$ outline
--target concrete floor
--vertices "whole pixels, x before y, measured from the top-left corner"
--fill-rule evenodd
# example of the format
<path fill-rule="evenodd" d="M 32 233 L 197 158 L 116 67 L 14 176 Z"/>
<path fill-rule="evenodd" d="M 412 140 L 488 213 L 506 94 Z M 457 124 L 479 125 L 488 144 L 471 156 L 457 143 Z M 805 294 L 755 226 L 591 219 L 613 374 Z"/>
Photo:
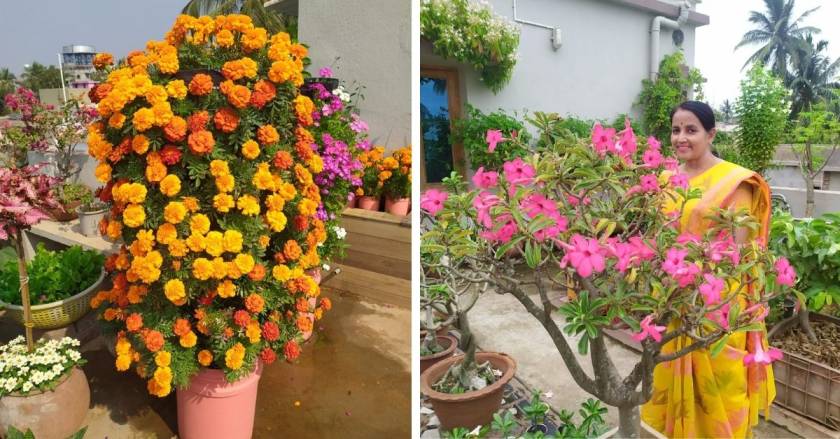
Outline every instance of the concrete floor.
<path fill-rule="evenodd" d="M 552 340 L 538 321 L 511 295 L 503 295 L 490 291 L 482 296 L 469 314 L 470 325 L 482 350 L 504 352 L 512 356 L 517 362 L 516 376 L 528 386 L 554 395 L 545 401 L 556 410 L 564 409 L 577 412 L 581 403 L 591 396 L 577 386 L 570 375 Z M 637 360 L 637 354 L 607 338 L 608 349 L 619 372 L 623 375 L 629 374 Z M 762 420 L 754 430 L 754 437 L 763 439 L 772 438 L 795 438 L 799 436 L 780 426 Z M 605 420 L 611 425 L 618 425 L 618 410 L 610 406 Z M 590 357 L 578 355 L 578 359 L 584 369 L 591 375 Z M 578 339 L 566 336 L 575 351 Z M 562 317 L 558 314 L 555 318 L 562 327 Z M 538 295 L 534 300 L 539 301 Z"/>
<path fill-rule="evenodd" d="M 333 302 L 333 309 L 318 323 L 320 331 L 305 347 L 296 364 L 278 362 L 266 368 L 260 381 L 253 438 L 300 437 L 339 438 L 409 437 L 411 430 L 411 381 L 410 310 L 393 306 L 376 304 L 352 294 L 324 291 Z M 89 362 L 83 367 L 91 388 L 91 404 L 85 423 L 88 427 L 86 439 L 110 438 L 177 438 L 177 417 L 174 393 L 162 400 L 147 394 L 144 381 L 132 373 L 118 373 L 113 366 L 114 358 L 107 350 L 101 337 L 96 337 L 82 346 L 82 354 Z M 23 333 L 22 328 L 0 313 L 0 343 Z"/>

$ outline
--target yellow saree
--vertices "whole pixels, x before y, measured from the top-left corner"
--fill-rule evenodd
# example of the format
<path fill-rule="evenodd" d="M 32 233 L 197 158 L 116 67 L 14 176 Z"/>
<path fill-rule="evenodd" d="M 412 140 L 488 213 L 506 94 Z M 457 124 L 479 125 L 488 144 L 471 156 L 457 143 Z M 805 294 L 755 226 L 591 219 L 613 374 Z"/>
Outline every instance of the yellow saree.
<path fill-rule="evenodd" d="M 743 438 L 752 436 L 751 428 L 758 423 L 759 410 L 764 407 L 766 416 L 776 394 L 771 366 L 754 365 L 744 366 L 743 357 L 755 349 L 745 332 L 731 335 L 722 352 L 713 359 L 708 349 L 699 350 L 675 360 L 657 365 L 654 371 L 653 394 L 651 400 L 642 407 L 641 416 L 646 423 L 671 438 Z M 762 226 L 749 237 L 766 246 L 770 216 L 770 188 L 758 174 L 734 164 L 723 161 L 689 181 L 690 187 L 703 189 L 703 198 L 688 201 L 680 219 L 680 230 L 702 236 L 711 225 L 707 217 L 715 207 L 730 208 L 748 208 Z M 663 346 L 663 353 L 670 353 L 684 348 L 691 341 L 686 337 L 680 337 Z M 737 202 L 735 192 L 743 182 L 752 189 L 752 200 L 747 202 Z M 760 342 L 766 346 L 766 336 L 762 333 Z M 668 331 L 673 330 L 675 325 L 671 324 Z"/>

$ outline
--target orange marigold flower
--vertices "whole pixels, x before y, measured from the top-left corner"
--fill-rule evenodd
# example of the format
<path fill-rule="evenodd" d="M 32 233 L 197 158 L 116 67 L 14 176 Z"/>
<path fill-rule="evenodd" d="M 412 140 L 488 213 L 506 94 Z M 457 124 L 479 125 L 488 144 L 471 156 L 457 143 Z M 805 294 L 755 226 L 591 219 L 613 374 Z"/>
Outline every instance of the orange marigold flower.
<path fill-rule="evenodd" d="M 149 129 L 154 125 L 155 119 L 155 114 L 151 108 L 139 108 L 134 114 L 132 119 L 132 123 L 135 129 L 141 132 L 145 131 Z"/>
<path fill-rule="evenodd" d="M 320 301 L 320 305 L 324 310 L 329 311 L 332 307 L 331 300 L 328 298 L 322 298 Z"/>
<path fill-rule="evenodd" d="M 123 114 L 118 112 L 113 114 L 112 114 L 108 121 L 109 127 L 117 129 L 122 128 L 127 117 Z"/>
<path fill-rule="evenodd" d="M 253 92 L 251 96 L 250 104 L 256 108 L 261 109 L 276 96 L 276 89 L 272 83 L 264 80 L 260 80 L 255 83 Z"/>
<path fill-rule="evenodd" d="M 246 52 L 250 52 L 261 49 L 266 43 L 268 39 L 266 28 L 253 28 L 244 32 L 241 37 L 240 41 L 243 48 Z"/>
<path fill-rule="evenodd" d="M 185 98 L 188 92 L 187 87 L 183 80 L 177 79 L 167 83 L 166 87 L 167 94 L 171 97 L 179 100 Z"/>
<path fill-rule="evenodd" d="M 146 168 L 146 177 L 149 182 L 160 182 L 167 174 L 167 169 L 164 163 L 159 159 L 155 161 L 150 161 Z"/>
<path fill-rule="evenodd" d="M 309 97 L 303 95 L 299 95 L 293 100 L 298 121 L 301 125 L 306 126 L 312 125 L 314 121 L 313 122 L 312 114 L 315 109 L 314 104 Z"/>
<path fill-rule="evenodd" d="M 93 59 L 93 63 L 94 67 L 98 70 L 102 70 L 108 66 L 113 65 L 114 60 L 113 56 L 109 53 L 97 53 Z"/>
<path fill-rule="evenodd" d="M 223 29 L 216 34 L 215 39 L 216 44 L 220 47 L 227 48 L 231 47 L 235 41 L 233 33 L 227 29 Z"/>
<path fill-rule="evenodd" d="M 182 200 L 187 208 L 191 213 L 197 212 L 200 208 L 198 200 L 196 197 L 190 197 L 184 197 Z"/>
<path fill-rule="evenodd" d="M 223 107 L 215 113 L 213 120 L 216 129 L 226 133 L 232 133 L 238 126 L 240 119 L 235 110 L 229 107 Z"/>
<path fill-rule="evenodd" d="M 215 141 L 211 132 L 204 130 L 190 134 L 188 138 L 188 145 L 190 150 L 195 154 L 200 155 L 209 154 L 213 149 L 215 145 Z"/>
<path fill-rule="evenodd" d="M 210 119 L 209 114 L 207 111 L 202 110 L 191 115 L 187 118 L 188 131 L 192 133 L 205 130 Z"/>
<path fill-rule="evenodd" d="M 140 134 L 133 138 L 131 143 L 132 149 L 136 154 L 140 155 L 145 154 L 148 149 L 150 143 L 148 139 L 145 135 Z"/>
<path fill-rule="evenodd" d="M 144 342 L 147 349 L 152 352 L 157 352 L 163 347 L 164 343 L 164 338 L 162 333 L 156 330 L 149 330 L 144 336 Z"/>
<path fill-rule="evenodd" d="M 163 194 L 167 196 L 172 197 L 176 195 L 180 192 L 181 188 L 181 181 L 177 176 L 173 174 L 169 174 L 161 180 L 160 185 L 160 189 Z"/>
<path fill-rule="evenodd" d="M 167 204 L 164 209 L 164 219 L 168 222 L 173 224 L 177 224 L 181 222 L 185 218 L 186 214 L 186 208 L 182 202 L 173 201 Z"/>
<path fill-rule="evenodd" d="M 237 108 L 241 109 L 247 107 L 251 97 L 251 91 L 246 86 L 240 85 L 234 85 L 229 91 L 226 95 L 230 104 Z"/>
<path fill-rule="evenodd" d="M 306 298 L 301 297 L 296 300 L 295 305 L 295 309 L 301 313 L 310 311 L 310 307 L 309 302 Z"/>
<path fill-rule="evenodd" d="M 182 347 L 189 348 L 195 346 L 197 341 L 197 337 L 194 332 L 190 331 L 185 335 L 180 337 L 179 342 Z"/>
<path fill-rule="evenodd" d="M 142 316 L 137 313 L 131 313 L 126 319 L 126 327 L 128 331 L 133 332 L 137 331 L 143 327 L 143 323 Z"/>
<path fill-rule="evenodd" d="M 213 360 L 213 356 L 211 352 L 210 351 L 205 349 L 206 350 L 201 350 L 197 355 L 197 357 L 199 364 L 205 367 L 209 366 Z"/>
<path fill-rule="evenodd" d="M 252 270 L 248 274 L 249 278 L 254 281 L 259 281 L 263 280 L 266 274 L 266 270 L 264 265 L 260 264 L 256 264 Z"/>
<path fill-rule="evenodd" d="M 293 158 L 289 152 L 285 151 L 278 151 L 274 157 L 273 163 L 275 167 L 282 170 L 286 170 L 290 168 L 293 164 Z"/>
<path fill-rule="evenodd" d="M 188 319 L 182 318 L 177 318 L 173 325 L 173 332 L 180 337 L 190 332 L 191 330 L 191 326 Z"/>
<path fill-rule="evenodd" d="M 259 127 L 257 131 L 257 138 L 261 145 L 270 145 L 276 143 L 279 139 L 279 135 L 276 129 L 271 125 L 264 125 Z"/>
<path fill-rule="evenodd" d="M 294 340 L 290 340 L 285 344 L 284 349 L 284 355 L 286 359 L 290 361 L 294 360 L 299 357 L 300 352 L 300 348 L 298 344 Z"/>
<path fill-rule="evenodd" d="M 234 297 L 236 293 L 236 286 L 233 282 L 229 280 L 225 280 L 218 285 L 217 290 L 219 297 L 223 298 L 227 298 Z"/>
<path fill-rule="evenodd" d="M 214 196 L 213 201 L 213 205 L 216 210 L 221 213 L 229 212 L 231 208 L 235 207 L 235 202 L 232 196 L 224 193 L 221 193 Z M 281 230 L 277 230 L 278 232 L 282 230 L 282 227 Z"/>
<path fill-rule="evenodd" d="M 192 79 L 189 84 L 188 89 L 190 93 L 196 96 L 203 96 L 208 94 L 212 91 L 213 85 L 212 77 L 206 74 L 200 73 L 195 75 Z"/>
<path fill-rule="evenodd" d="M 164 128 L 164 132 L 166 139 L 172 142 L 178 142 L 183 140 L 186 135 L 187 129 L 187 122 L 182 118 L 178 116 L 173 116 L 169 122 Z"/>
<path fill-rule="evenodd" d="M 284 245 L 283 252 L 284 255 L 287 260 L 291 260 L 293 261 L 298 259 L 302 253 L 301 249 L 299 245 L 296 241 L 292 240 L 288 240 Z"/>
<path fill-rule="evenodd" d="M 250 312 L 255 313 L 259 313 L 263 311 L 265 304 L 264 298 L 258 294 L 252 292 L 245 300 L 245 306 Z"/>
<path fill-rule="evenodd" d="M 302 332 L 306 333 L 312 331 L 313 327 L 313 323 L 309 316 L 303 315 L 298 315 L 296 322 L 297 326 Z"/>

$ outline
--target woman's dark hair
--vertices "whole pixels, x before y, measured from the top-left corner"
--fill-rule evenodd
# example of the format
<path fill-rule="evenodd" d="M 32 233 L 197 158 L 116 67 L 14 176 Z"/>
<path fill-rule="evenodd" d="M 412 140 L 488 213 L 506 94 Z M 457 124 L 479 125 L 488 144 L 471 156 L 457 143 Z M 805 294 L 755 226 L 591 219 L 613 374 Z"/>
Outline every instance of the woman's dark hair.
<path fill-rule="evenodd" d="M 715 118 L 713 109 L 708 104 L 698 101 L 685 101 L 672 110 L 670 116 L 672 120 L 677 110 L 684 110 L 693 113 L 700 121 L 706 131 L 709 131 L 715 128 Z"/>

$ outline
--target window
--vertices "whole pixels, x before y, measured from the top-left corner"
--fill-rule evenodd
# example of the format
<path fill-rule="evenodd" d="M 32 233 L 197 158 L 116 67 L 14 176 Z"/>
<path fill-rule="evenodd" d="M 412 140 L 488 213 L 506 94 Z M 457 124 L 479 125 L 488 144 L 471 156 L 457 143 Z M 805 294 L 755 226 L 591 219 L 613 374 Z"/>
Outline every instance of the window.
<path fill-rule="evenodd" d="M 457 71 L 453 69 L 422 67 L 421 72 L 420 98 L 421 104 L 421 153 L 422 157 L 421 176 L 421 186 L 438 184 L 454 170 L 465 175 L 464 153 L 461 145 L 453 143 L 450 136 L 451 132 L 452 121 L 460 117 L 460 102 Z"/>

